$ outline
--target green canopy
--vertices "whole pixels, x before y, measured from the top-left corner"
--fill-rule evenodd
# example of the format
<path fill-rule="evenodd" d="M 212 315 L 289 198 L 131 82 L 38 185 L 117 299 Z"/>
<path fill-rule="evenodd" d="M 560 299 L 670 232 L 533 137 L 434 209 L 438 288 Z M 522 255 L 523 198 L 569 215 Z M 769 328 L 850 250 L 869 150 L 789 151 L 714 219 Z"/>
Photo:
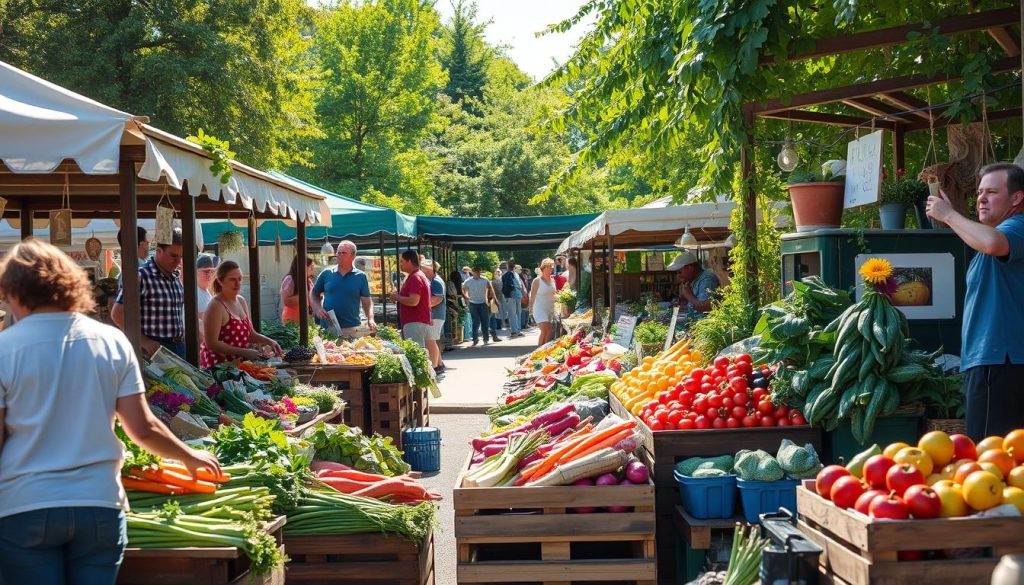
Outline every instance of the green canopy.
<path fill-rule="evenodd" d="M 284 181 L 291 182 L 319 193 L 326 197 L 326 203 L 331 212 L 331 227 L 319 226 L 307 226 L 306 235 L 309 240 L 323 239 L 327 237 L 338 239 L 375 236 L 379 233 L 406 238 L 416 237 L 416 218 L 401 213 L 393 209 L 364 203 L 329 191 L 282 173 L 271 170 L 270 174 Z M 258 228 L 258 241 L 262 244 L 272 244 L 278 237 L 283 242 L 292 242 L 296 237 L 296 230 L 280 220 L 264 220 Z M 238 229 L 229 222 L 203 222 L 202 227 L 204 244 L 209 245 L 215 244 L 220 233 L 229 230 Z"/>
<path fill-rule="evenodd" d="M 419 237 L 426 239 L 445 242 L 457 250 L 505 250 L 550 249 L 557 248 L 560 242 L 595 218 L 598 214 L 590 214 L 547 216 L 471 218 L 466 217 L 416 216 L 416 230 Z"/>

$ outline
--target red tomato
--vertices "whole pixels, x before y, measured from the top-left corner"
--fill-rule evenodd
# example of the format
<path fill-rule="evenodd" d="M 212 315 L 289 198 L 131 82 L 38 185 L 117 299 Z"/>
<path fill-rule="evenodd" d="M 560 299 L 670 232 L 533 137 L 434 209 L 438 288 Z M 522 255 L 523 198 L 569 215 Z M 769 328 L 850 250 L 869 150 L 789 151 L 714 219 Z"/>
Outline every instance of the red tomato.
<path fill-rule="evenodd" d="M 723 406 L 723 396 L 717 393 L 713 393 L 709 395 L 707 401 L 709 406 L 717 408 Z"/>
<path fill-rule="evenodd" d="M 759 425 L 758 421 L 755 416 L 751 415 L 746 415 L 748 416 L 744 416 L 741 422 L 743 427 L 755 427 Z"/>
<path fill-rule="evenodd" d="M 738 428 L 742 425 L 739 420 L 735 418 L 730 418 L 726 420 L 726 427 L 731 429 Z"/>
<path fill-rule="evenodd" d="M 719 412 L 717 408 L 713 407 L 709 407 L 705 414 L 709 420 L 713 420 L 719 417 Z"/>
<path fill-rule="evenodd" d="M 726 420 L 721 418 L 716 418 L 712 420 L 712 428 L 719 429 L 726 428 Z"/>
<path fill-rule="evenodd" d="M 717 387 L 711 382 L 701 383 L 700 392 L 704 394 L 708 394 L 714 391 Z"/>
<path fill-rule="evenodd" d="M 741 370 L 736 365 L 730 365 L 726 370 L 726 375 L 730 378 L 741 375 Z"/>
<path fill-rule="evenodd" d="M 786 419 L 789 413 L 789 409 L 785 405 L 781 405 L 776 408 L 774 412 L 773 416 L 778 419 Z"/>
<path fill-rule="evenodd" d="M 731 410 L 732 417 L 736 419 L 743 419 L 747 414 L 747 408 L 744 406 L 734 406 Z"/>
<path fill-rule="evenodd" d="M 742 406 L 747 404 L 749 400 L 749 395 L 745 392 L 737 392 L 733 395 L 732 399 L 734 404 L 737 405 Z"/>
<path fill-rule="evenodd" d="M 702 416 L 698 416 L 694 422 L 695 429 L 705 429 L 709 428 L 710 424 L 706 417 Z"/>
<path fill-rule="evenodd" d="M 678 401 L 679 397 L 684 390 L 680 386 L 668 391 L 671 401 Z"/>
<path fill-rule="evenodd" d="M 700 387 L 700 383 L 697 379 L 689 378 L 683 382 L 683 386 L 685 390 L 692 393 L 696 393 Z"/>
<path fill-rule="evenodd" d="M 721 398 L 722 406 L 727 409 L 732 409 L 734 402 L 731 396 L 725 396 Z"/>
<path fill-rule="evenodd" d="M 690 372 L 690 377 L 695 380 L 700 380 L 704 376 L 706 372 L 703 368 L 696 368 Z"/>
<path fill-rule="evenodd" d="M 767 415 L 773 412 L 774 408 L 770 401 L 765 399 L 758 402 L 756 407 L 757 411 Z"/>
<path fill-rule="evenodd" d="M 787 426 L 791 426 L 792 422 L 785 418 L 779 418 L 776 422 L 776 426 L 782 427 Z"/>
<path fill-rule="evenodd" d="M 668 416 L 667 421 L 672 424 L 678 426 L 679 422 L 683 419 L 683 411 L 676 410 L 671 412 Z"/>
<path fill-rule="evenodd" d="M 648 425 L 651 429 L 653 431 L 659 431 L 664 429 L 664 427 L 663 423 L 655 419 Z"/>
<path fill-rule="evenodd" d="M 752 375 L 753 369 L 752 365 L 748 362 L 738 362 L 737 365 L 738 370 L 745 376 L 748 377 Z"/>
<path fill-rule="evenodd" d="M 734 392 L 745 392 L 749 389 L 749 384 L 745 377 L 740 376 L 736 376 L 729 379 L 729 384 Z"/>
<path fill-rule="evenodd" d="M 755 388 L 752 393 L 753 401 L 755 404 L 761 401 L 767 394 L 767 390 L 760 388 Z"/>
<path fill-rule="evenodd" d="M 683 418 L 678 424 L 678 429 L 683 430 L 690 430 L 694 428 L 694 420 L 687 418 Z"/>
<path fill-rule="evenodd" d="M 714 367 L 717 369 L 722 369 L 727 368 L 730 362 L 728 358 L 723 356 L 718 356 L 713 362 Z"/>
<path fill-rule="evenodd" d="M 685 408 L 689 408 L 693 404 L 694 398 L 694 394 L 688 391 L 684 391 L 684 392 L 680 394 L 679 399 L 680 404 Z"/>
<path fill-rule="evenodd" d="M 708 407 L 708 399 L 701 395 L 697 395 L 699 396 L 693 401 L 692 405 L 692 409 L 696 411 L 701 412 L 706 411 Z"/>
<path fill-rule="evenodd" d="M 647 409 L 652 410 L 650 411 L 655 411 L 659 408 L 660 404 L 657 400 L 651 400 L 647 405 Z"/>
<path fill-rule="evenodd" d="M 658 393 L 658 402 L 661 404 L 666 404 L 671 401 L 671 394 L 666 391 Z"/>
<path fill-rule="evenodd" d="M 771 427 L 776 426 L 776 422 L 774 418 L 769 415 L 764 415 L 761 419 L 760 426 L 765 427 Z"/>
<path fill-rule="evenodd" d="M 676 430 L 676 425 L 670 422 L 666 422 L 668 423 L 665 423 L 663 429 L 666 430 Z"/>
<path fill-rule="evenodd" d="M 734 361 L 737 363 L 746 363 L 750 364 L 752 361 L 751 355 L 743 353 L 736 356 Z"/>
<path fill-rule="evenodd" d="M 807 422 L 804 416 L 800 414 L 795 414 L 790 420 L 791 424 L 797 426 L 802 425 L 806 425 Z"/>
<path fill-rule="evenodd" d="M 657 411 L 654 416 L 659 422 L 664 423 L 668 420 L 669 412 L 663 409 Z"/>
<path fill-rule="evenodd" d="M 768 367 L 762 367 L 761 370 L 762 373 L 765 378 L 769 378 L 772 374 L 772 370 Z"/>
<path fill-rule="evenodd" d="M 640 418 L 645 421 L 653 414 L 652 411 L 651 411 L 646 408 L 644 408 L 640 413 Z"/>
<path fill-rule="evenodd" d="M 713 379 L 713 383 L 715 387 L 720 386 L 727 378 L 723 372 L 722 374 L 716 374 Z"/>
<path fill-rule="evenodd" d="M 702 384 L 713 384 L 714 382 L 714 376 L 710 373 L 708 373 L 701 377 L 700 380 Z"/>
<path fill-rule="evenodd" d="M 685 417 L 692 421 L 696 420 L 698 416 L 697 412 L 693 411 L 691 411 L 686 413 Z"/>
<path fill-rule="evenodd" d="M 682 405 L 679 401 L 675 400 L 674 400 L 670 402 L 665 406 L 671 411 L 676 410 L 680 410 L 682 409 Z"/>

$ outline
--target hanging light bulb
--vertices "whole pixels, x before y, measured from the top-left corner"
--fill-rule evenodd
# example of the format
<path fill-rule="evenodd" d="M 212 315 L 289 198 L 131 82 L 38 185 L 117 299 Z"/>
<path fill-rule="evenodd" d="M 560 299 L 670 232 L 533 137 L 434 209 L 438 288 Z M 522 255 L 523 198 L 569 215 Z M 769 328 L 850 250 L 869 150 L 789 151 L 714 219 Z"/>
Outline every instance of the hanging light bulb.
<path fill-rule="evenodd" d="M 734 233 L 730 233 L 724 242 L 724 247 L 731 249 L 737 247 L 737 240 Z"/>
<path fill-rule="evenodd" d="M 777 157 L 777 165 L 784 171 L 789 172 L 795 169 L 798 165 L 800 161 L 798 153 L 794 147 L 792 141 L 787 137 L 784 142 L 783 146 Z"/>
<path fill-rule="evenodd" d="M 679 248 L 683 248 L 696 245 L 697 241 L 696 237 L 690 232 L 688 224 L 684 230 L 684 232 L 676 242 L 675 247 Z"/>
<path fill-rule="evenodd" d="M 320 253 L 325 256 L 333 256 L 335 253 L 334 247 L 330 244 L 329 240 L 325 240 L 325 242 L 321 248 Z"/>

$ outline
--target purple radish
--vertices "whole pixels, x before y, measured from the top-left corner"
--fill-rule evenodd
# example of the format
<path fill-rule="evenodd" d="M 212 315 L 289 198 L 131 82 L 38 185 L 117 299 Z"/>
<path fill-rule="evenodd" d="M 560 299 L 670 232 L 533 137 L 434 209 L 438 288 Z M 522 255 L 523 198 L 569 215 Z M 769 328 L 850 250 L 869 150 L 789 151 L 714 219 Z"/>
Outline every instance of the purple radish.
<path fill-rule="evenodd" d="M 610 473 L 605 473 L 598 477 L 595 481 L 595 485 L 600 486 L 604 486 L 619 485 L 619 480 L 614 474 Z"/>

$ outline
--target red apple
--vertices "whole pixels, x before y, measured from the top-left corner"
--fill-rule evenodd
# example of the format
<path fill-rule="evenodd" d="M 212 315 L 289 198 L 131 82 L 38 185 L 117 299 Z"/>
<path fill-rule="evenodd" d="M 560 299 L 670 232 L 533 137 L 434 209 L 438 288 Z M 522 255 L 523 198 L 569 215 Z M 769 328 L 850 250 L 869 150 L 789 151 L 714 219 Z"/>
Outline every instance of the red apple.
<path fill-rule="evenodd" d="M 903 498 L 911 514 L 914 518 L 921 519 L 936 518 L 940 517 L 942 509 L 942 501 L 936 492 L 930 487 L 922 485 L 913 485 L 908 488 L 904 494 Z"/>
<path fill-rule="evenodd" d="M 848 475 L 837 479 L 833 484 L 830 493 L 830 498 L 835 504 L 841 508 L 847 509 L 853 507 L 861 495 L 865 492 L 865 488 L 859 479 L 852 475 Z"/>
<path fill-rule="evenodd" d="M 888 492 L 881 489 L 873 489 L 864 492 L 855 502 L 854 509 L 862 514 L 869 515 L 869 508 L 871 503 L 875 498 L 887 496 Z"/>
<path fill-rule="evenodd" d="M 816 489 L 819 494 L 826 499 L 830 499 L 830 495 L 833 484 L 840 478 L 851 475 L 843 466 L 837 465 L 829 465 L 821 470 L 816 477 Z"/>
<path fill-rule="evenodd" d="M 879 454 L 869 457 L 866 461 L 863 468 L 863 477 L 870 487 L 876 489 L 886 489 L 886 475 L 890 468 L 895 465 L 895 461 L 887 456 Z"/>
<path fill-rule="evenodd" d="M 869 508 L 871 518 L 899 519 L 909 519 L 909 513 L 908 507 L 901 497 L 891 493 L 891 495 L 874 499 Z"/>
<path fill-rule="evenodd" d="M 902 496 L 909 487 L 920 484 L 925 484 L 925 478 L 921 473 L 914 465 L 905 463 L 895 465 L 889 469 L 886 475 L 886 485 L 889 490 L 894 491 L 896 495 Z"/>
<path fill-rule="evenodd" d="M 978 456 L 976 446 L 972 439 L 966 435 L 962 434 L 954 434 L 949 437 L 953 443 L 954 449 L 954 454 L 953 461 L 964 459 L 968 459 L 973 461 L 977 460 Z"/>

